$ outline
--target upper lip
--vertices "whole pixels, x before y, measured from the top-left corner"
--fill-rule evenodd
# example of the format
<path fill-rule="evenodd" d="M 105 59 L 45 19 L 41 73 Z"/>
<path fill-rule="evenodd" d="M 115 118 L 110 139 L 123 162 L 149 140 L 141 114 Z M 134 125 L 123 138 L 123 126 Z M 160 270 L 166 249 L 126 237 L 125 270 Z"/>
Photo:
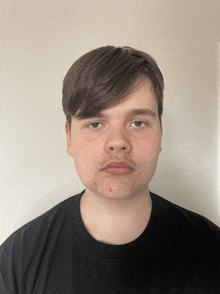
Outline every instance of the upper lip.
<path fill-rule="evenodd" d="M 131 168 L 131 166 L 130 166 L 124 161 L 118 162 L 114 161 L 110 163 L 104 167 L 104 169 L 112 167 L 119 167 L 117 168 L 122 167 L 126 167 Z"/>

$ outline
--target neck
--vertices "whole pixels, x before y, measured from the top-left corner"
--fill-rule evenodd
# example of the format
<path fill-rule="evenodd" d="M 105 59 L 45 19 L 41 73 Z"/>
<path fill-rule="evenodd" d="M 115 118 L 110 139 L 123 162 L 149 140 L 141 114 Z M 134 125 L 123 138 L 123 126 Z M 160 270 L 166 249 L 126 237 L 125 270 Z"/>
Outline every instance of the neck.
<path fill-rule="evenodd" d="M 104 243 L 118 245 L 129 243 L 139 237 L 145 229 L 149 221 L 152 208 L 152 204 L 149 190 L 124 199 L 110 199 L 98 196 L 90 191 L 86 190 L 81 199 L 80 208 L 83 222 L 88 232 L 97 240 Z"/>

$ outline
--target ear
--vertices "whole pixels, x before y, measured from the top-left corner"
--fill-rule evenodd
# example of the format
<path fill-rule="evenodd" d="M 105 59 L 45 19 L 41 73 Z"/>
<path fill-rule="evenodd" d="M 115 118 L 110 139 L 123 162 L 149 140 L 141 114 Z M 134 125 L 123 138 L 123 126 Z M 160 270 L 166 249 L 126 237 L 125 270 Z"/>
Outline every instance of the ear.
<path fill-rule="evenodd" d="M 71 129 L 68 122 L 66 122 L 65 125 L 65 129 L 67 144 L 67 152 L 72 158 L 73 156 L 73 149 L 71 143 Z"/>

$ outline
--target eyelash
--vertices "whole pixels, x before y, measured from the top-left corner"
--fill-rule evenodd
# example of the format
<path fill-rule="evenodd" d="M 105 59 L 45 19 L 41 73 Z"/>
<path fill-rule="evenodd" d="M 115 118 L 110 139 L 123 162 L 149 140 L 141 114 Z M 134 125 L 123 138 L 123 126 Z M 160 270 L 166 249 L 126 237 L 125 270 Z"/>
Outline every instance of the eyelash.
<path fill-rule="evenodd" d="M 146 125 L 147 125 L 147 123 L 143 121 L 136 121 L 131 124 L 138 122 L 142 123 Z"/>
<path fill-rule="evenodd" d="M 99 122 L 95 122 L 88 124 L 87 126 L 89 129 L 91 125 L 94 124 L 102 124 Z M 143 124 L 147 125 L 147 123 L 143 121 L 135 121 L 131 124 L 138 122 L 145 123 Z M 90 128 L 93 129 L 99 129 L 97 128 Z M 140 126 L 140 128 L 141 128 L 141 127 Z"/>
<path fill-rule="evenodd" d="M 89 124 L 86 126 L 90 128 L 90 125 L 95 124 L 101 124 L 98 122 L 94 122 Z M 93 128 L 92 127 L 92 129 L 93 129 Z"/>

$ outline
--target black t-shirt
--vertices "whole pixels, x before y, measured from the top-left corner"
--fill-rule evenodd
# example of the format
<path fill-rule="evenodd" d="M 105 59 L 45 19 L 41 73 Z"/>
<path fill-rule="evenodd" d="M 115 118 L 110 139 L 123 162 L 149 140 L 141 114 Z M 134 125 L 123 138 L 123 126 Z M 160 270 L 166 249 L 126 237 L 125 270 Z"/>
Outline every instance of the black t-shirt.
<path fill-rule="evenodd" d="M 83 224 L 80 213 L 80 200 L 83 192 L 62 202 L 50 210 L 13 233 L 0 247 L 0 294 L 7 294 L 88 294 L 116 294 L 169 293 L 204 294 L 220 293 L 220 229 L 210 221 L 203 217 L 178 206 L 152 193 L 152 213 L 148 224 L 145 230 L 135 241 L 122 245 L 111 245 L 102 243 L 96 240 L 88 233 Z"/>

